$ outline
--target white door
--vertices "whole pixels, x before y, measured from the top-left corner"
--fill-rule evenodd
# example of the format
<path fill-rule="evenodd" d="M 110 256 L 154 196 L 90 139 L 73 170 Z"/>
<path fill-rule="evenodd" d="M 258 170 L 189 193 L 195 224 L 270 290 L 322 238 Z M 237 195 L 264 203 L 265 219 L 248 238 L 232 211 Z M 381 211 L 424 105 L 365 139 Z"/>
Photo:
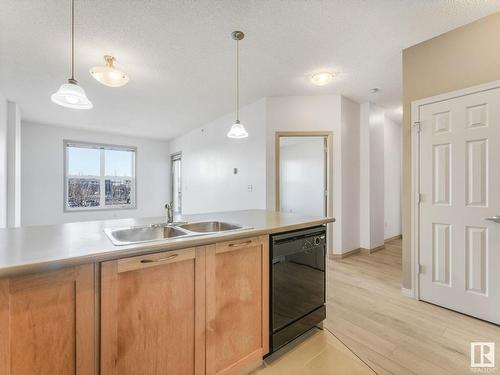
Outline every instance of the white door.
<path fill-rule="evenodd" d="M 280 139 L 280 157 L 279 161 L 280 185 L 280 211 L 300 214 L 308 216 L 326 216 L 326 170 L 327 166 L 326 161 L 326 138 L 321 136 L 295 137 L 282 137 Z"/>
<path fill-rule="evenodd" d="M 499 324 L 500 320 L 500 224 L 486 219 L 500 215 L 500 89 L 493 89 L 421 106 L 419 110 L 420 131 L 420 190 L 421 194 L 420 213 L 420 299 Z"/>

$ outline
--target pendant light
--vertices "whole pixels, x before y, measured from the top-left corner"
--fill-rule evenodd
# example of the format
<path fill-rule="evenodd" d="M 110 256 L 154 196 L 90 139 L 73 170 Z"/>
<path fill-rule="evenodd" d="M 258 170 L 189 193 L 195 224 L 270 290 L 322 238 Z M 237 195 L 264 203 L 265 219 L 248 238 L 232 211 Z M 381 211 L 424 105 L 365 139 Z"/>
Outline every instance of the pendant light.
<path fill-rule="evenodd" d="M 244 38 L 244 33 L 240 31 L 235 31 L 232 33 L 232 37 L 236 42 L 237 46 L 236 51 L 236 120 L 227 134 L 227 137 L 232 138 L 244 138 L 248 137 L 248 133 L 243 125 L 239 122 L 239 41 Z"/>
<path fill-rule="evenodd" d="M 87 97 L 84 90 L 79 86 L 74 76 L 74 54 L 75 50 L 74 45 L 74 0 L 71 0 L 71 78 L 68 79 L 68 83 L 62 84 L 57 92 L 50 97 L 52 101 L 57 104 L 68 108 L 77 109 L 90 109 L 94 106 Z"/>
<path fill-rule="evenodd" d="M 104 58 L 106 65 L 104 66 L 97 66 L 90 69 L 90 74 L 100 83 L 110 87 L 119 87 L 123 86 L 128 83 L 129 79 L 127 74 L 114 67 L 115 57 L 109 55 L 105 55 Z"/>

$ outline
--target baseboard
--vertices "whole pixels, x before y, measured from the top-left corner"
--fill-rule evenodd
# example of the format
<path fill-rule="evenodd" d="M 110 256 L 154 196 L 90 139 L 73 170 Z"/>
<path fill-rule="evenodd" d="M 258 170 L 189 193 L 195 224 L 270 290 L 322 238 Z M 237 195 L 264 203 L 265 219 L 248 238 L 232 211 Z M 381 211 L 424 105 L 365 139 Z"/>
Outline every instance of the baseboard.
<path fill-rule="evenodd" d="M 378 251 L 383 250 L 385 247 L 385 245 L 382 245 L 377 247 L 369 249 L 365 248 L 361 248 L 360 250 L 365 253 L 370 254 L 371 254 Z"/>
<path fill-rule="evenodd" d="M 384 242 L 385 243 L 395 240 L 402 239 L 402 234 L 399 235 L 385 239 Z"/>
<path fill-rule="evenodd" d="M 413 289 L 409 289 L 401 287 L 401 295 L 405 297 L 414 299 L 415 297 Z"/>
<path fill-rule="evenodd" d="M 354 249 L 341 254 L 331 254 L 330 253 L 329 258 L 335 260 L 342 259 L 355 254 L 359 253 L 361 250 L 361 248 L 356 248 L 358 249 Z"/>

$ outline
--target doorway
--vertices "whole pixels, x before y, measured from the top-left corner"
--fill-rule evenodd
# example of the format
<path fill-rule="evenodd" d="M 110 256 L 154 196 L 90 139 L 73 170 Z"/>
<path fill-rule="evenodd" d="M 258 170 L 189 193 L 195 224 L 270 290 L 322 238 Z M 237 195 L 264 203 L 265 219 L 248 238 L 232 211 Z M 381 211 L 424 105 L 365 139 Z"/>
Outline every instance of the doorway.
<path fill-rule="evenodd" d="M 174 214 L 179 215 L 182 213 L 182 157 L 181 153 L 171 155 L 171 194 Z"/>
<path fill-rule="evenodd" d="M 331 132 L 276 132 L 276 211 L 287 212 L 307 216 L 327 216 L 329 212 L 329 161 L 331 138 Z"/>

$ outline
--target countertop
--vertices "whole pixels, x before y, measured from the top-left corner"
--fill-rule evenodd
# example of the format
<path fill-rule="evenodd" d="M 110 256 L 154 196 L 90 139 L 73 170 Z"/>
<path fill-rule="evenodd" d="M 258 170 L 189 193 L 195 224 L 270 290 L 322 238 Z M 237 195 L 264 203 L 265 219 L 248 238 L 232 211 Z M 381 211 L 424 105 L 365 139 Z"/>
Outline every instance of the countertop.
<path fill-rule="evenodd" d="M 69 266 L 103 261 L 141 254 L 179 249 L 248 237 L 282 232 L 334 222 L 334 218 L 310 217 L 264 210 L 245 210 L 182 216 L 182 220 L 190 222 L 213 220 L 224 221 L 250 227 L 252 229 L 190 237 L 166 239 L 161 241 L 122 246 L 115 246 L 104 232 L 104 228 L 115 228 L 145 225 L 165 222 L 165 217 L 161 217 L 69 223 L 57 225 L 35 226 L 7 229 L 0 229 L 0 277 L 32 272 L 37 272 Z"/>

